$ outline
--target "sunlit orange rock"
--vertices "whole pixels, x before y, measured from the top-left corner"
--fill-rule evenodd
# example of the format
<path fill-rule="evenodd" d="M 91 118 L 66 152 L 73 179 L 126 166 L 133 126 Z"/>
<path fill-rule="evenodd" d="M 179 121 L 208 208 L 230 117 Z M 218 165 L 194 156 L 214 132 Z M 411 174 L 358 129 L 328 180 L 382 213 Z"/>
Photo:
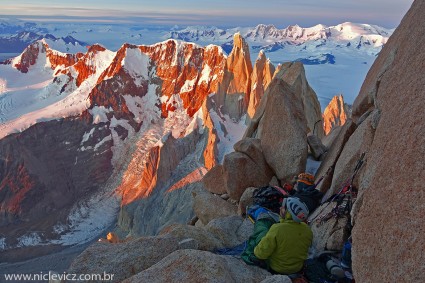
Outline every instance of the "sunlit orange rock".
<path fill-rule="evenodd" d="M 340 126 L 344 125 L 347 119 L 347 113 L 346 108 L 344 105 L 344 100 L 342 95 L 338 95 L 340 96 L 334 96 L 328 105 L 325 109 L 323 115 L 323 125 L 325 133 L 325 136 L 329 134 L 333 127 Z"/>
<path fill-rule="evenodd" d="M 275 71 L 275 67 L 266 57 L 263 51 L 260 51 L 259 55 L 255 63 L 253 71 L 251 78 L 251 92 L 249 96 L 249 103 L 247 111 L 248 116 L 247 119 L 251 119 L 254 115 L 266 88 L 267 88 L 271 81 Z"/>

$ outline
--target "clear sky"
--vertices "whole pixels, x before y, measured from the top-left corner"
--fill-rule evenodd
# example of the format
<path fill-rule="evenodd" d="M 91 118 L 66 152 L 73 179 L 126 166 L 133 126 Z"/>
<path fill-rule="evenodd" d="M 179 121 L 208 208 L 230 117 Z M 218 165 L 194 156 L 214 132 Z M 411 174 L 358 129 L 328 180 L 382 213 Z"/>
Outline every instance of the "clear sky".
<path fill-rule="evenodd" d="M 278 0 L 216 0 L 212 1 L 202 0 L 75 0 L 34 0 L 30 1 L 12 0 L 0 0 L 0 16 L 14 16 L 28 20 L 55 21 L 59 19 L 70 21 L 89 21 L 133 22 L 163 25 L 198 25 L 235 26 L 253 26 L 261 23 L 272 24 L 280 28 L 295 24 L 306 27 L 318 24 L 333 25 L 348 21 L 358 23 L 376 24 L 389 28 L 396 27 L 413 2 L 413 0 Z"/>

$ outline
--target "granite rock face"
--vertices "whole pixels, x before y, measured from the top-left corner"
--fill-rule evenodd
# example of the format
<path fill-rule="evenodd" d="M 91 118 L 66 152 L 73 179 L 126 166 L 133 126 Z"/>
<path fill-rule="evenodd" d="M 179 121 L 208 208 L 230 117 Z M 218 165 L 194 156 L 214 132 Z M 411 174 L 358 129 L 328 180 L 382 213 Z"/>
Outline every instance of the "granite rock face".
<path fill-rule="evenodd" d="M 309 84 L 306 77 L 304 65 L 300 62 L 292 62 L 290 63 L 285 63 L 281 65 L 281 70 L 283 70 L 284 74 L 282 78 L 285 82 L 289 84 L 293 92 L 301 97 L 303 103 L 304 113 L 307 123 L 308 132 L 316 135 L 320 138 L 324 137 L 323 124 L 318 121 L 322 121 L 321 107 L 316 94 Z"/>
<path fill-rule="evenodd" d="M 236 282 L 260 282 L 271 274 L 265 270 L 255 266 L 251 266 L 247 265 L 242 261 L 231 256 L 217 255 L 206 251 L 188 250 L 180 250 L 170 255 L 150 268 L 145 270 L 123 282 L 129 283 L 134 282 Z"/>
<path fill-rule="evenodd" d="M 66 54 L 53 51 L 44 41 L 37 41 L 26 48 L 21 55 L 18 61 L 14 61 L 14 67 L 18 70 L 23 73 L 27 73 L 31 66 L 35 65 L 38 60 L 43 60 L 45 56 L 46 61 L 50 63 L 50 67 L 53 71 L 57 67 L 62 65 L 62 69 L 73 65 L 84 55 L 80 53 L 76 54 Z M 88 53 L 104 50 L 104 48 L 98 45 L 93 45 L 92 49 Z"/>
<path fill-rule="evenodd" d="M 346 124 L 340 130 L 338 135 L 333 142 L 328 151 L 323 161 L 320 165 L 315 175 L 316 180 L 323 176 L 324 177 L 321 183 L 316 188 L 325 193 L 328 191 L 332 183 L 334 168 L 343 149 L 345 144 L 352 134 L 356 128 L 356 125 L 349 119 Z"/>
<path fill-rule="evenodd" d="M 417 72 L 424 69 L 425 55 L 422 48 L 425 41 L 425 23 L 422 19 L 425 9 L 425 1 L 413 1 L 412 6 L 381 52 L 371 68 L 355 102 L 353 111 L 354 119 L 358 119 L 368 111 L 377 110 L 381 114 L 374 120 L 375 134 L 367 156 L 366 168 L 360 181 L 359 189 L 363 192 L 363 200 L 356 217 L 353 232 L 353 270 L 357 282 L 421 282 L 425 280 L 425 271 L 424 266 L 425 256 L 421 247 L 425 246 L 423 218 L 425 211 L 425 196 L 424 192 L 425 170 L 423 158 L 425 154 L 425 117 L 424 113 L 425 103 L 425 77 Z"/>
<path fill-rule="evenodd" d="M 316 135 L 310 134 L 307 136 L 307 140 L 309 147 L 311 153 L 316 160 L 323 160 L 326 152 L 327 152 L 328 149 L 323 145 L 321 141 Z"/>
<path fill-rule="evenodd" d="M 325 199 L 338 192 L 344 184 L 351 180 L 356 166 L 362 154 L 370 151 L 370 146 L 374 136 L 374 130 L 371 124 L 373 115 L 370 115 L 362 124 L 361 123 L 347 141 L 335 165 L 335 169 L 333 172 L 332 183 L 325 195 Z M 358 181 L 359 175 L 358 173 L 353 181 L 353 184 L 357 189 L 358 185 Z"/>
<path fill-rule="evenodd" d="M 84 119 L 66 119 L 37 124 L 22 133 L 8 136 L 0 140 L 0 154 L 4 160 L 0 161 L 0 200 L 1 204 L 0 213 L 0 229 L 3 236 L 9 239 L 14 239 L 21 237 L 27 231 L 45 231 L 44 236 L 48 238 L 55 236 L 51 228 L 59 221 L 65 221 L 74 204 L 91 196 L 105 184 L 113 170 L 111 163 L 112 153 L 111 149 L 112 141 L 108 141 L 98 148 L 105 154 L 93 156 L 92 151 L 81 151 L 81 137 L 92 129 L 93 125 Z M 108 129 L 97 129 L 92 138 L 83 144 L 87 147 L 94 147 L 101 140 L 108 137 L 110 133 Z M 11 245 L 19 244 L 11 240 L 7 243 Z M 70 131 L 74 135 L 69 135 Z"/>
<path fill-rule="evenodd" d="M 337 203 L 333 202 L 331 204 L 325 203 L 317 208 L 309 217 L 310 220 L 314 219 L 310 226 L 314 234 L 312 246 L 314 253 L 320 253 L 324 251 L 336 251 L 340 252 L 342 250 L 343 244 L 349 236 L 349 231 L 347 227 L 349 220 L 347 216 L 343 216 L 338 218 L 334 217 L 327 218 L 334 208 Z"/>
<path fill-rule="evenodd" d="M 219 110 L 224 114 L 228 114 L 233 120 L 239 120 L 246 111 L 249 103 L 249 97 L 251 90 L 251 75 L 253 70 L 250 55 L 248 44 L 246 42 L 239 33 L 236 33 L 233 38 L 233 48 L 227 59 L 221 81 L 219 79 L 218 89 L 215 96 L 217 104 L 224 106 Z"/>

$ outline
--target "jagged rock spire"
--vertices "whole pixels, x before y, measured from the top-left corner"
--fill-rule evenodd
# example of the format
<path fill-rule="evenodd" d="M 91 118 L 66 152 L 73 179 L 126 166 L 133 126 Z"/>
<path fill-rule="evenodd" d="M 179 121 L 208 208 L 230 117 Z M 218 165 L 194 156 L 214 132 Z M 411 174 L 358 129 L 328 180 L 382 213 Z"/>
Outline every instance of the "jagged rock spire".
<path fill-rule="evenodd" d="M 221 111 L 229 115 L 232 119 L 239 120 L 246 111 L 248 107 L 251 84 L 252 64 L 250 58 L 249 46 L 239 33 L 234 34 L 234 43 L 232 51 L 227 59 L 223 78 L 218 88 L 217 97 L 217 105 L 222 105 L 223 107 Z"/>
<path fill-rule="evenodd" d="M 254 115 L 256 110 L 260 103 L 260 101 L 264 94 L 265 89 L 267 88 L 271 81 L 275 71 L 274 65 L 266 58 L 265 53 L 261 50 L 255 63 L 253 71 L 251 78 L 251 92 L 249 96 L 249 103 L 247 113 L 247 125 L 251 119 Z"/>
<path fill-rule="evenodd" d="M 336 126 L 340 126 L 344 125 L 348 117 L 348 112 L 345 105 L 344 100 L 342 95 L 337 95 L 339 96 L 334 96 L 328 105 L 325 109 L 323 115 L 323 125 L 325 133 L 325 135 L 327 135 L 331 132 L 332 128 Z"/>

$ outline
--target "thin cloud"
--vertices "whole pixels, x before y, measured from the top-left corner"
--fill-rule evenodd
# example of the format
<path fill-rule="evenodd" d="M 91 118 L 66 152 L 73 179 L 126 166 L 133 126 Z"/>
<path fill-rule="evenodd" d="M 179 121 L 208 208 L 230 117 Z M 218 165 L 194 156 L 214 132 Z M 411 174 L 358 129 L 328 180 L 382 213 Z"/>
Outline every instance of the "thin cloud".
<path fill-rule="evenodd" d="M 238 0 L 217 0 L 213 2 L 180 0 L 178 3 L 165 0 L 160 2 L 149 1 L 143 4 L 133 1 L 126 0 L 118 7 L 117 3 L 111 4 L 108 0 L 104 0 L 104 5 L 100 6 L 110 8 L 102 8 L 83 6 L 84 2 L 75 0 L 76 7 L 67 7 L 60 2 L 51 6 L 41 5 L 44 1 L 39 1 L 40 5 L 23 4 L 17 5 L 13 4 L 3 5 L 0 14 L 39 19 L 41 20 L 40 16 L 49 21 L 70 21 L 74 19 L 89 22 L 141 22 L 156 24 L 170 24 L 189 25 L 198 24 L 205 25 L 252 26 L 260 23 L 273 24 L 279 27 L 295 24 L 303 26 L 310 26 L 318 24 L 332 25 L 347 21 L 376 24 L 388 27 L 396 27 L 413 0 L 393 1 L 387 4 L 383 4 L 382 0 L 359 0 L 351 2 L 336 0 L 326 0 L 322 1 L 312 0 L 295 1 L 279 0 L 270 0 L 266 3 L 257 1 L 253 2 Z M 93 6 L 97 1 L 86 1 Z"/>

